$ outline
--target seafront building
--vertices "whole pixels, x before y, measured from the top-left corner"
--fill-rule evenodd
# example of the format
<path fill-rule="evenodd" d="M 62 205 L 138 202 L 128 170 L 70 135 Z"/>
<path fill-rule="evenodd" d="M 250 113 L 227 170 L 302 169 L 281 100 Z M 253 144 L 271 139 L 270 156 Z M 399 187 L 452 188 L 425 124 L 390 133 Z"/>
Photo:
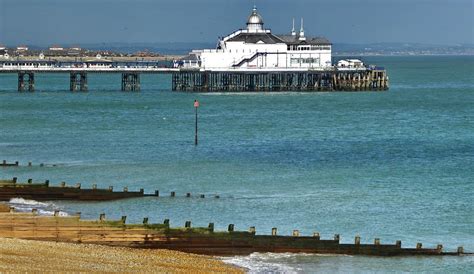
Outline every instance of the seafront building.
<path fill-rule="evenodd" d="M 295 29 L 295 23 L 293 18 L 293 27 L 290 34 L 282 35 L 277 35 L 272 33 L 270 29 L 265 29 L 263 18 L 257 11 L 255 6 L 246 23 L 246 29 L 240 29 L 220 39 L 216 49 L 193 50 L 188 56 L 175 63 L 175 67 L 211 69 L 214 70 L 234 68 L 284 69 L 301 68 L 323 69 L 331 66 L 331 44 L 329 40 L 323 37 L 310 37 L 305 35 L 303 18 L 298 33 Z"/>

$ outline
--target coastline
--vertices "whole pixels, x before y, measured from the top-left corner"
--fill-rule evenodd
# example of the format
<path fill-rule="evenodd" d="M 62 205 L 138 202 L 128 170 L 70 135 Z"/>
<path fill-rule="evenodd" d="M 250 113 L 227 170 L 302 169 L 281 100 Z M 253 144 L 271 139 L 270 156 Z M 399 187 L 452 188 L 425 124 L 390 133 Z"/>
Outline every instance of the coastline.
<path fill-rule="evenodd" d="M 215 257 L 206 256 L 161 249 L 139 249 L 119 247 L 112 247 L 89 244 L 80 244 L 37 241 L 6 238 L 0 238 L 0 272 L 8 271 L 33 272 L 55 271 L 78 272 L 148 272 L 185 273 L 193 272 L 206 273 L 244 273 L 244 270 L 233 265 L 227 264 Z"/>
<path fill-rule="evenodd" d="M 217 257 L 199 255 L 163 249 L 146 249 L 106 246 L 90 244 L 81 244 L 30 240 L 7 238 L 0 238 L 0 272 L 10 271 L 21 272 L 29 271 L 42 272 L 47 271 L 86 272 L 148 272 L 185 273 L 193 272 L 206 273 L 244 273 L 244 269 L 225 263 Z M 6 212 L 10 209 L 6 203 L 0 203 L 0 212 Z"/>

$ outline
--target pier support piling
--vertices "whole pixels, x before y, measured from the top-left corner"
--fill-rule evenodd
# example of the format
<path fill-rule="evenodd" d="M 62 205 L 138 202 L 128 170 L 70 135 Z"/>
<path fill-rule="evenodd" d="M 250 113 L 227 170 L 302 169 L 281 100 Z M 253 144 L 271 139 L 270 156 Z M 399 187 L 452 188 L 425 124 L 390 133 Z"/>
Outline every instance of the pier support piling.
<path fill-rule="evenodd" d="M 82 72 L 79 73 L 75 72 L 71 72 L 70 75 L 70 91 L 84 91 L 82 92 L 88 91 L 87 74 L 88 73 Z"/>
<path fill-rule="evenodd" d="M 34 73 L 32 72 L 18 72 L 18 91 L 21 92 L 25 91 L 26 87 L 29 92 L 33 92 L 35 89 L 35 80 Z M 27 81 L 27 85 L 26 86 L 25 81 Z"/>
<path fill-rule="evenodd" d="M 124 91 L 140 91 L 140 77 L 139 73 L 123 73 L 122 76 L 122 81 L 121 90 Z"/>
<path fill-rule="evenodd" d="M 227 91 L 231 92 L 287 91 L 358 91 L 369 90 L 376 91 L 388 89 L 388 79 L 386 72 L 383 68 L 368 68 L 364 70 L 342 71 L 337 70 L 317 71 L 306 71 L 292 72 L 284 71 L 266 72 L 218 71 L 181 71 L 172 73 L 172 91 L 213 92 Z"/>

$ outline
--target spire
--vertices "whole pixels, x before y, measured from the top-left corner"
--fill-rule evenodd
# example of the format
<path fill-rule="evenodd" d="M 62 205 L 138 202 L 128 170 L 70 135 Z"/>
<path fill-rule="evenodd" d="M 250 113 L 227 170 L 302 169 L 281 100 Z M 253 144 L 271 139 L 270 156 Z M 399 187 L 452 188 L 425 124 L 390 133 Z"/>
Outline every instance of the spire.
<path fill-rule="evenodd" d="M 301 19 L 301 26 L 299 36 L 299 40 L 306 40 L 304 32 L 304 24 L 303 26 L 304 22 L 302 17 Z"/>
<path fill-rule="evenodd" d="M 295 26 L 295 21 L 293 17 L 293 25 L 291 33 L 292 36 L 295 36 L 296 35 Z"/>

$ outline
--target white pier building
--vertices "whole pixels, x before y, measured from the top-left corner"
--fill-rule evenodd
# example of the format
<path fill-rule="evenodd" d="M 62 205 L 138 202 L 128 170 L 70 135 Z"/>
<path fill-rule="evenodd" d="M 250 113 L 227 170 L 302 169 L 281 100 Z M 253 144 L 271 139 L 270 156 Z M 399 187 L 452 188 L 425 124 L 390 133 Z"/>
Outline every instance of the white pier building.
<path fill-rule="evenodd" d="M 189 55 L 179 61 L 175 62 L 175 67 L 200 69 L 205 70 L 229 70 L 233 69 L 238 70 L 254 69 L 261 70 L 291 70 L 326 69 L 332 66 L 331 59 L 331 44 L 326 38 L 320 37 L 310 37 L 305 34 L 302 18 L 299 33 L 295 29 L 294 19 L 293 22 L 293 28 L 290 34 L 284 35 L 276 35 L 272 33 L 270 29 L 265 29 L 262 17 L 255 7 L 248 18 L 246 29 L 238 30 L 225 37 L 219 39 L 216 49 L 193 50 Z"/>

